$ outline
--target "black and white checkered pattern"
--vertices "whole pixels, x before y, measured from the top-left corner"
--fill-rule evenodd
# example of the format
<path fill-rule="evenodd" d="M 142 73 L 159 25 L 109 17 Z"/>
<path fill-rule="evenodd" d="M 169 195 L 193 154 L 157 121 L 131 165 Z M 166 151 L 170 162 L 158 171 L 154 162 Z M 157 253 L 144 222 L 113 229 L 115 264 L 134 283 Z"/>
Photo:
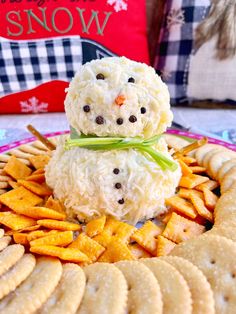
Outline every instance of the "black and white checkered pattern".
<path fill-rule="evenodd" d="M 188 77 L 188 72 L 190 56 L 194 45 L 194 31 L 200 22 L 205 18 L 209 11 L 211 2 L 208 0 L 167 0 L 166 2 L 165 17 L 164 17 L 160 35 L 160 41 L 156 53 L 155 67 L 157 71 L 162 77 L 168 86 L 170 92 L 172 105 L 185 105 L 189 104 L 186 94 L 186 88 Z M 173 20 L 173 26 L 168 28 L 167 19 L 173 11 L 183 13 L 183 24 L 178 24 L 178 18 L 176 15 L 176 24 Z"/>
<path fill-rule="evenodd" d="M 0 96 L 29 89 L 48 81 L 58 79 L 68 81 L 73 77 L 78 68 L 82 63 L 82 53 L 81 38 L 78 36 L 71 36 L 71 37 L 33 40 L 29 41 L 14 41 L 0 38 Z"/>

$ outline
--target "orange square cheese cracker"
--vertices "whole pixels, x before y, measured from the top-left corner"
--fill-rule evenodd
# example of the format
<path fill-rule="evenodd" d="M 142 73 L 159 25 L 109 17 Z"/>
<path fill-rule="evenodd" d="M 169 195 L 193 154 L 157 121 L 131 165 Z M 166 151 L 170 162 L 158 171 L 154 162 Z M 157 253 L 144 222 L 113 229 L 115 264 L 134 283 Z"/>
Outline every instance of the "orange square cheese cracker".
<path fill-rule="evenodd" d="M 184 162 L 182 161 L 184 160 L 178 159 L 178 161 L 180 165 L 182 173 L 182 175 L 188 176 L 186 175 L 192 174 L 192 171 L 188 165 Z"/>
<path fill-rule="evenodd" d="M 36 231 L 32 231 L 27 234 L 27 238 L 28 242 L 32 241 L 39 238 L 53 234 L 57 233 L 59 231 L 55 230 L 48 231 L 46 230 L 34 230 Z"/>
<path fill-rule="evenodd" d="M 78 249 L 86 255 L 87 255 L 91 262 L 96 262 L 99 257 L 105 250 L 106 249 L 97 242 L 90 238 L 86 235 L 82 233 L 77 237 L 77 239 L 71 243 L 68 247 L 69 248 L 73 248 Z"/>
<path fill-rule="evenodd" d="M 186 200 L 178 196 L 174 196 L 167 199 L 166 200 L 166 205 L 169 206 L 175 210 L 176 210 L 179 212 L 184 214 L 185 215 L 190 217 L 191 218 L 196 218 L 197 216 L 197 212 L 192 204 Z"/>
<path fill-rule="evenodd" d="M 191 189 L 194 188 L 198 185 L 204 183 L 210 179 L 207 177 L 202 176 L 194 174 L 193 174 L 186 176 L 182 176 L 181 180 L 180 178 L 179 186 L 182 187 Z"/>
<path fill-rule="evenodd" d="M 33 226 L 37 224 L 35 220 L 28 217 L 27 217 L 10 212 L 0 212 L 0 224 L 2 224 L 7 227 L 13 230 L 19 230 L 24 228 Z"/>
<path fill-rule="evenodd" d="M 128 248 L 131 252 L 133 256 L 137 259 L 144 258 L 149 258 L 153 256 L 137 243 L 130 243 L 129 245 L 128 243 Z"/>
<path fill-rule="evenodd" d="M 69 248 L 64 248 L 56 246 L 50 245 L 44 245 L 40 246 L 34 246 L 30 248 L 30 252 L 35 253 L 41 255 L 45 255 L 50 256 L 57 257 L 64 261 L 77 263 L 84 262 L 89 262 L 89 258 L 83 253 L 77 249 Z"/>
<path fill-rule="evenodd" d="M 15 189 L 1 195 L 0 196 L 0 202 L 7 206 L 11 209 L 17 212 L 28 207 L 37 205 L 42 202 L 42 199 L 38 196 L 29 191 L 23 187 L 20 187 Z"/>
<path fill-rule="evenodd" d="M 126 244 L 120 240 L 116 238 L 113 238 L 111 242 L 108 245 L 106 250 L 101 256 L 98 260 L 100 262 L 113 263 L 117 262 L 121 260 L 133 260 L 136 258 L 135 257 L 131 252 Z"/>
<path fill-rule="evenodd" d="M 15 157 L 16 156 L 11 156 L 6 165 L 4 168 L 4 171 L 9 175 L 16 180 L 21 179 L 23 179 L 30 175 L 32 172 L 32 170 L 22 162 Z"/>
<path fill-rule="evenodd" d="M 206 172 L 206 168 L 205 167 L 197 166 L 190 166 L 189 168 L 191 169 L 192 173 L 195 173 L 193 174 L 198 173 L 202 173 Z"/>
<path fill-rule="evenodd" d="M 112 240 L 112 236 L 106 231 L 105 230 L 103 231 L 99 234 L 94 237 L 93 236 L 93 240 L 94 240 L 104 247 L 106 248 L 111 241 Z"/>
<path fill-rule="evenodd" d="M 196 186 L 195 188 L 196 190 L 203 191 L 204 188 L 207 188 L 212 191 L 213 190 L 219 186 L 219 183 L 216 181 L 213 180 L 209 180 L 206 182 Z"/>
<path fill-rule="evenodd" d="M 195 236 L 202 234 L 205 230 L 204 226 L 202 226 L 173 212 L 171 217 L 164 230 L 162 234 L 164 237 L 176 243 L 181 243 L 179 242 L 185 241 Z"/>
<path fill-rule="evenodd" d="M 31 162 L 35 169 L 45 168 L 45 167 L 48 163 L 50 159 L 50 157 L 48 155 L 44 154 L 42 155 L 38 155 L 30 157 L 29 158 L 30 162 Z"/>
<path fill-rule="evenodd" d="M 199 215 L 194 219 L 190 219 L 200 225 L 206 226 L 207 222 L 208 222 L 205 218 Z M 187 218 L 186 216 L 185 218 Z"/>
<path fill-rule="evenodd" d="M 50 219 L 45 219 L 41 220 L 38 220 L 37 223 L 39 225 L 46 228 L 50 229 L 54 229 L 64 231 L 77 231 L 81 230 L 81 225 L 65 221 L 61 221 Z"/>
<path fill-rule="evenodd" d="M 61 213 L 65 213 L 65 211 L 62 205 L 59 200 L 55 200 L 51 195 L 47 200 L 45 204 L 45 207 L 52 209 Z"/>
<path fill-rule="evenodd" d="M 195 195 L 192 194 L 190 198 L 192 203 L 199 215 L 203 217 L 211 222 L 213 222 L 213 215 L 206 207 L 203 200 L 199 197 Z"/>
<path fill-rule="evenodd" d="M 25 233 L 29 232 L 34 231 L 39 229 L 40 227 L 39 225 L 36 225 L 28 227 L 22 229 L 16 230 L 18 231 L 10 230 L 6 231 L 5 234 L 8 235 L 14 235 L 12 234 L 19 232 L 17 233 L 27 232 Z"/>
<path fill-rule="evenodd" d="M 24 215 L 28 217 L 31 217 L 37 219 L 37 220 L 47 218 L 51 219 L 64 220 L 66 217 L 66 215 L 62 213 L 60 213 L 56 211 L 45 207 L 41 207 L 35 206 L 36 207 L 31 207 L 19 209 L 18 208 L 17 212 Z"/>
<path fill-rule="evenodd" d="M 167 213 L 166 214 L 162 219 L 162 223 L 167 224 L 167 223 L 169 220 L 172 214 L 172 211 L 170 211 Z"/>
<path fill-rule="evenodd" d="M 32 241 L 34 240 L 45 236 L 48 235 L 48 232 L 44 230 L 34 230 L 36 231 L 32 231 L 27 234 L 26 233 L 28 242 Z"/>
<path fill-rule="evenodd" d="M 86 226 L 85 231 L 86 233 L 89 237 L 93 237 L 99 234 L 103 231 L 105 224 L 106 220 L 106 216 L 105 215 L 90 221 Z"/>
<path fill-rule="evenodd" d="M 196 194 L 198 196 L 202 199 L 203 199 L 203 193 L 200 191 L 194 190 L 192 189 L 180 188 L 178 193 L 178 197 L 179 196 L 186 199 L 190 199 L 191 194 Z"/>
<path fill-rule="evenodd" d="M 130 236 L 137 230 L 135 227 L 123 222 L 117 220 L 113 218 L 107 218 L 106 223 L 104 229 L 104 231 L 114 237 L 114 236 L 118 238 L 125 243 L 128 243 L 130 239 Z"/>
<path fill-rule="evenodd" d="M 25 180 L 29 181 L 38 182 L 36 183 L 41 183 L 45 182 L 45 175 L 43 174 L 32 174 L 26 178 L 25 179 Z"/>
<path fill-rule="evenodd" d="M 161 228 L 156 225 L 152 222 L 151 221 L 147 221 L 146 223 L 131 236 L 131 240 L 135 241 L 136 242 L 146 250 L 153 255 L 157 254 L 156 253 L 157 243 L 156 239 L 157 237 L 161 232 Z"/>
<path fill-rule="evenodd" d="M 107 218 L 107 220 L 104 228 L 102 232 L 95 236 L 93 239 L 106 248 L 110 242 L 113 238 L 119 239 L 121 241 L 125 243 L 129 243 L 130 237 L 134 232 L 136 229 L 135 227 L 127 224 L 128 223 L 121 222 L 113 218 Z"/>
<path fill-rule="evenodd" d="M 0 203 L 0 208 L 1 212 L 11 211 L 11 209 L 7 206 L 4 205 Z"/>
<path fill-rule="evenodd" d="M 193 189 L 181 188 L 180 188 L 178 192 L 178 196 L 182 198 L 188 199 L 190 198 L 190 194 L 192 190 Z"/>
<path fill-rule="evenodd" d="M 206 188 L 203 188 L 203 191 L 205 203 L 206 207 L 211 210 L 215 210 L 214 209 L 218 200 L 217 194 L 216 196 L 212 191 L 211 192 L 208 188 L 204 187 Z"/>
<path fill-rule="evenodd" d="M 47 187 L 46 184 L 40 184 L 32 181 L 22 180 L 18 180 L 19 185 L 20 184 L 30 191 L 40 196 L 50 196 L 52 194 L 52 190 Z"/>
<path fill-rule="evenodd" d="M 44 174 L 45 172 L 46 171 L 42 168 L 37 168 L 39 169 L 35 170 L 32 174 L 36 175 L 37 174 Z"/>
<path fill-rule="evenodd" d="M 161 235 L 159 235 L 157 239 L 157 257 L 164 256 L 168 255 L 176 245 L 176 243 L 170 240 L 169 240 Z"/>
<path fill-rule="evenodd" d="M 9 180 L 8 183 L 13 189 L 15 189 L 21 186 L 15 181 Z"/>
<path fill-rule="evenodd" d="M 19 230 L 19 232 L 29 232 L 34 231 L 39 229 L 41 227 L 38 225 L 33 225 L 35 226 L 26 227 Z"/>
<path fill-rule="evenodd" d="M 11 236 L 15 233 L 17 233 L 17 231 L 12 230 L 8 230 L 4 232 L 4 235 L 9 236 Z M 19 230 L 19 232 L 20 232 L 20 231 Z"/>
<path fill-rule="evenodd" d="M 27 239 L 27 234 L 23 233 L 17 233 L 19 232 L 13 234 L 13 239 L 16 244 L 28 245 L 29 243 Z"/>
<path fill-rule="evenodd" d="M 184 163 L 188 165 L 195 164 L 197 163 L 197 160 L 196 159 L 189 156 L 178 156 L 178 158 L 180 158 Z"/>
<path fill-rule="evenodd" d="M 71 231 L 65 231 L 63 232 L 59 232 L 47 235 L 39 238 L 32 241 L 30 241 L 30 245 L 33 246 L 49 245 L 62 246 L 66 246 L 70 244 L 73 240 L 73 232 Z"/>

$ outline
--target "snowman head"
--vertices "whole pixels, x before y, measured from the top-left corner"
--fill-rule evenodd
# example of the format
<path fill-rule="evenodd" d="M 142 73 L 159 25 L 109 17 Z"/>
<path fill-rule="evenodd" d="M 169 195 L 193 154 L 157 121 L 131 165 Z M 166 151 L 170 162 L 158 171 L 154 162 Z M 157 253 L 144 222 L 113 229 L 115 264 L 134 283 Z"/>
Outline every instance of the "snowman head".
<path fill-rule="evenodd" d="M 69 122 L 79 135 L 82 133 L 86 135 L 107 136 L 133 137 L 137 136 L 147 138 L 164 132 L 171 123 L 172 119 L 172 114 L 170 109 L 169 94 L 166 86 L 152 68 L 144 64 L 132 61 L 124 57 L 111 57 L 98 60 L 94 60 L 82 66 L 71 82 L 66 96 L 65 105 L 66 114 Z"/>

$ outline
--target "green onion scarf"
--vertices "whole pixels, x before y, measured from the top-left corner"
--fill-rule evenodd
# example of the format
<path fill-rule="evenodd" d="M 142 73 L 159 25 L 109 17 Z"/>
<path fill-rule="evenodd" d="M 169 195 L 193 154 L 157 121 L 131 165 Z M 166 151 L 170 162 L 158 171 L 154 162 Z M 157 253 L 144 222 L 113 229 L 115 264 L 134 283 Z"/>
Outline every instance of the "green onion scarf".
<path fill-rule="evenodd" d="M 89 149 L 97 151 L 100 150 L 104 151 L 128 149 L 132 148 L 150 156 L 160 167 L 163 170 L 168 170 L 175 171 L 177 168 L 177 163 L 169 159 L 163 154 L 154 149 L 152 146 L 159 141 L 161 135 L 154 136 L 148 139 L 144 139 L 136 137 L 132 138 L 112 137 L 104 137 L 88 136 L 82 135 L 80 136 L 76 136 L 76 138 L 67 140 L 65 144 L 65 150 L 70 150 L 71 148 L 78 147 Z M 72 137 L 75 137 L 73 133 Z"/>

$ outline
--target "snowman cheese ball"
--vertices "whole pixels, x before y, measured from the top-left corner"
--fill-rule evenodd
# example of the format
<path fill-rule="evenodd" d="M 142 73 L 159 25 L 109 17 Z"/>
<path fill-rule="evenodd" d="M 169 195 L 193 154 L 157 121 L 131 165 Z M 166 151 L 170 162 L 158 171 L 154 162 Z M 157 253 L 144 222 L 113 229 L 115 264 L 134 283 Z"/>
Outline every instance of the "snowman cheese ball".
<path fill-rule="evenodd" d="M 111 57 L 92 61 L 80 68 L 70 84 L 65 101 L 65 109 L 68 121 L 73 130 L 75 139 L 69 140 L 66 144 L 63 139 L 58 145 L 46 169 L 46 182 L 54 190 L 54 196 L 63 202 L 70 217 L 86 221 L 105 214 L 133 224 L 165 212 L 165 199 L 173 195 L 180 179 L 181 173 L 180 168 L 168 152 L 166 143 L 160 135 L 171 125 L 172 117 L 169 101 L 169 94 L 166 86 L 152 68 L 144 64 L 132 61 L 124 57 Z"/>

